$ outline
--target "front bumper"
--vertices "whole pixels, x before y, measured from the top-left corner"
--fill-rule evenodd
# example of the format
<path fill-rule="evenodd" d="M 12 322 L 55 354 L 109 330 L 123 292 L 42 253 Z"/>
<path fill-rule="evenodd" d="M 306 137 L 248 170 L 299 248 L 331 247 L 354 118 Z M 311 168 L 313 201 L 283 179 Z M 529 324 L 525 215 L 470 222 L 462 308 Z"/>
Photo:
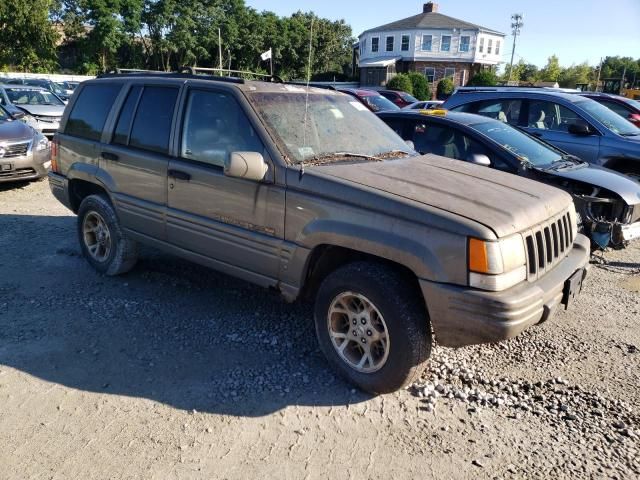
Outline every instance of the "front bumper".
<path fill-rule="evenodd" d="M 525 281 L 509 289 L 499 292 L 483 291 L 471 288 L 420 280 L 420 285 L 425 299 L 436 340 L 442 346 L 455 347 L 483 343 L 490 343 L 514 337 L 532 325 L 548 320 L 554 313 L 562 300 L 566 281 L 577 271 L 583 270 L 586 275 L 590 253 L 590 242 L 584 235 L 577 235 L 571 253 L 549 272 L 534 282 Z"/>
<path fill-rule="evenodd" d="M 46 165 L 49 159 L 49 149 L 40 151 L 32 151 L 26 155 L 18 157 L 0 158 L 0 183 L 35 180 L 43 177 L 47 174 L 48 170 Z"/>

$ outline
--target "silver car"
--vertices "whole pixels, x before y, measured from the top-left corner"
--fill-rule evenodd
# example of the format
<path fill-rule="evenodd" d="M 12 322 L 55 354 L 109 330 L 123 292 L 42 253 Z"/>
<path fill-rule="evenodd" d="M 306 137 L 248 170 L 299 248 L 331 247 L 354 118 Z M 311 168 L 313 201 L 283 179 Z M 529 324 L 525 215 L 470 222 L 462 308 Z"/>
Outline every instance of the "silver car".
<path fill-rule="evenodd" d="M 21 112 L 26 114 L 23 120 L 32 127 L 48 137 L 52 137 L 59 127 L 60 122 L 65 106 L 64 102 L 57 96 L 44 88 L 25 85 L 0 85 L 0 105 L 4 107 L 12 115 L 16 113 Z"/>
<path fill-rule="evenodd" d="M 15 181 L 35 180 L 46 175 L 50 162 L 50 143 L 46 137 L 29 125 L 21 121 L 24 117 L 24 113 L 13 116 L 7 112 L 4 108 L 0 107 L 0 183 Z"/>

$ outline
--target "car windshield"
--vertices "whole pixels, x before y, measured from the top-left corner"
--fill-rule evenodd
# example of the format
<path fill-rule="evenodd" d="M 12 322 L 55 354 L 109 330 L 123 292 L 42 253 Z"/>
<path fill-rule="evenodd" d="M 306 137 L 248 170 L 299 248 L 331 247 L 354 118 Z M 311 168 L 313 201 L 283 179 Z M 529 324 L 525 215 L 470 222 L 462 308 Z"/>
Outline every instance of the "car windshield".
<path fill-rule="evenodd" d="M 64 106 L 63 102 L 51 92 L 44 90 L 17 88 L 7 88 L 6 93 L 11 103 L 17 105 L 51 105 Z"/>
<path fill-rule="evenodd" d="M 418 101 L 418 99 L 417 99 L 411 95 L 405 92 L 400 92 L 399 94 L 400 96 L 405 102 L 414 103 Z"/>
<path fill-rule="evenodd" d="M 591 99 L 585 99 L 575 104 L 580 108 L 592 115 L 596 120 L 615 133 L 624 136 L 631 136 L 640 135 L 640 130 L 631 123 L 607 107 Z"/>
<path fill-rule="evenodd" d="M 545 167 L 550 165 L 555 162 L 562 160 L 561 153 L 542 142 L 508 125 L 493 121 L 471 125 L 472 128 L 488 137 L 495 142 L 518 157 L 522 161 L 540 167 Z"/>
<path fill-rule="evenodd" d="M 11 118 L 8 113 L 3 109 L 5 108 L 0 107 L 0 122 L 5 122 L 11 120 Z"/>
<path fill-rule="evenodd" d="M 381 95 L 366 95 L 360 97 L 365 104 L 374 112 L 394 110 L 399 110 L 400 108 L 392 102 L 386 98 Z"/>
<path fill-rule="evenodd" d="M 353 157 L 375 157 L 404 156 L 415 153 L 399 136 L 356 99 L 350 96 L 336 93 L 320 93 L 314 92 L 307 95 L 301 87 L 298 91 L 268 92 L 250 92 L 247 97 L 255 106 L 270 132 L 285 146 L 291 163 L 297 163 L 338 160 Z"/>
<path fill-rule="evenodd" d="M 637 109 L 640 110 L 640 101 L 639 101 L 632 99 L 625 99 L 625 102 Z"/>

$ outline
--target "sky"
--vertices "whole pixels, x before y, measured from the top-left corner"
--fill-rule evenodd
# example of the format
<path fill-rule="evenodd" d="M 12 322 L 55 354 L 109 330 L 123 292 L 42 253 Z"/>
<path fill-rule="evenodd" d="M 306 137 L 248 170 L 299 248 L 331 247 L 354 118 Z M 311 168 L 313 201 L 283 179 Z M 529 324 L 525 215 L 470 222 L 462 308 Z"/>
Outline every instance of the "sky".
<path fill-rule="evenodd" d="M 524 14 L 524 25 L 518 38 L 514 62 L 522 58 L 528 63 L 544 66 L 549 56 L 556 54 L 563 66 L 587 62 L 592 65 L 597 65 L 601 57 L 618 55 L 640 58 L 640 0 L 435 0 L 439 5 L 439 12 L 463 20 L 505 33 L 508 47 L 503 50 L 503 61 L 509 63 L 513 39 L 511 32 L 511 15 L 518 12 Z M 268 10 L 284 16 L 289 15 L 299 10 L 315 12 L 319 16 L 335 20 L 344 19 L 352 28 L 355 37 L 367 29 L 405 18 L 422 12 L 422 0 L 373 1 L 369 0 L 297 0 L 293 1 L 259 0 L 245 0 L 247 5 L 259 11 Z"/>

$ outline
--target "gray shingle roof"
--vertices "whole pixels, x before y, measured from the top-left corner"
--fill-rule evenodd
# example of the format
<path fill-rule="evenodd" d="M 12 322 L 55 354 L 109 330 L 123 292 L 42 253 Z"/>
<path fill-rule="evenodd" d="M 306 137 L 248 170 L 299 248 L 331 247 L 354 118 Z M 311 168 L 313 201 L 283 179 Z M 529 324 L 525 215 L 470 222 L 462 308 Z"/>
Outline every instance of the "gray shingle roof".
<path fill-rule="evenodd" d="M 455 28 L 460 29 L 476 29 L 498 34 L 506 35 L 500 32 L 468 22 L 435 12 L 430 12 L 426 13 L 422 13 L 400 20 L 374 28 L 367 30 L 362 34 L 375 31 L 396 30 L 419 29 L 451 29 Z"/>

